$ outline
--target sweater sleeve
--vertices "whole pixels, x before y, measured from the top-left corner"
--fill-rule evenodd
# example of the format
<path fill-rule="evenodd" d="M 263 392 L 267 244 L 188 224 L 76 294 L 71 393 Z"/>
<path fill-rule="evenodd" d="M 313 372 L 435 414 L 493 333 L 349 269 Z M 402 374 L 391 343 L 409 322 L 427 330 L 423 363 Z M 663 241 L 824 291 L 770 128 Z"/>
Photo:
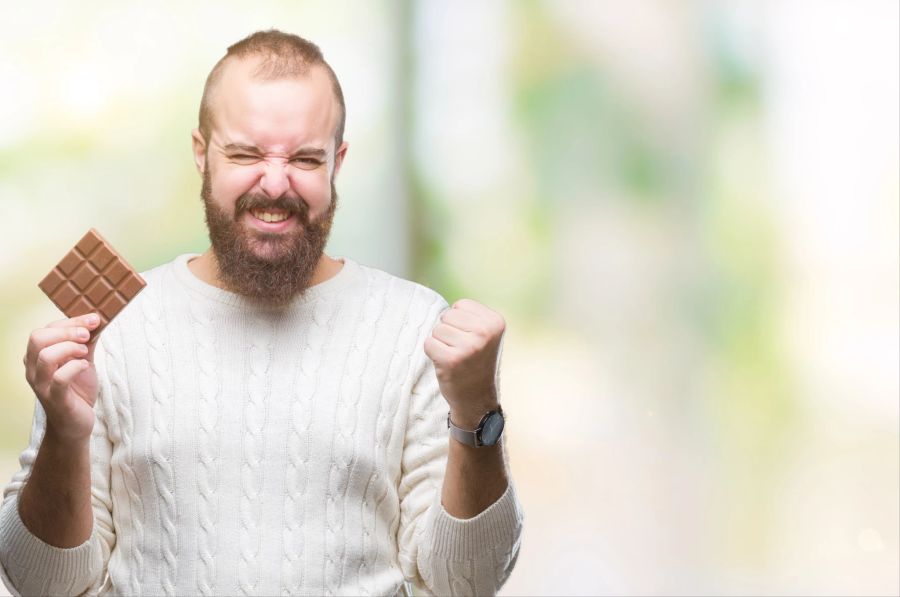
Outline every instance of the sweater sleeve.
<path fill-rule="evenodd" d="M 518 554 L 523 523 L 523 512 L 512 481 L 503 495 L 476 517 L 469 519 L 457 519 L 446 512 L 441 501 L 441 491 L 448 453 L 447 404 L 440 391 L 433 363 L 424 352 L 424 342 L 448 304 L 440 296 L 429 310 L 424 334 L 419 339 L 414 361 L 413 378 L 406 434 L 403 451 L 400 486 L 401 514 L 398 536 L 400 564 L 406 578 L 422 590 L 439 595 L 494 595 L 506 581 L 515 564 Z"/>
<path fill-rule="evenodd" d="M 57 548 L 44 542 L 29 531 L 22 521 L 18 509 L 18 495 L 29 477 L 45 432 L 46 416 L 39 401 L 35 400 L 35 408 L 29 444 L 19 457 L 20 469 L 5 487 L 0 512 L 0 577 L 12 595 L 72 595 L 95 594 L 100 590 L 105 577 L 106 565 L 115 542 L 111 511 L 110 478 L 111 445 L 107 433 L 107 421 L 104 415 L 104 393 L 108 393 L 101 370 L 102 350 L 99 342 L 94 356 L 101 385 L 100 394 L 95 405 L 95 423 L 90 442 L 92 507 L 94 520 L 92 534 L 83 544 L 70 548 Z"/>

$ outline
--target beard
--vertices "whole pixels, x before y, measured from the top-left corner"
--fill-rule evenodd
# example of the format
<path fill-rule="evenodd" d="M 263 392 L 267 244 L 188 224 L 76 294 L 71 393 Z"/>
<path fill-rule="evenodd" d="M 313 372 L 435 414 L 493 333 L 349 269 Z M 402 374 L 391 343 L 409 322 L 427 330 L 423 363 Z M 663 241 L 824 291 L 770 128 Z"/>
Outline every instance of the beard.
<path fill-rule="evenodd" d="M 302 199 L 282 197 L 274 200 L 261 195 L 245 194 L 237 199 L 233 214 L 226 213 L 212 197 L 210 173 L 208 167 L 204 173 L 201 193 L 210 240 L 217 263 L 219 280 L 229 290 L 245 297 L 255 303 L 269 307 L 284 307 L 294 299 L 304 295 L 315 272 L 329 237 L 338 199 L 332 177 L 331 186 L 332 200 L 326 213 L 317 221 L 310 223 L 308 207 Z M 267 207 L 283 210 L 297 218 L 296 225 L 282 233 L 269 233 L 250 229 L 238 220 L 244 213 L 252 209 Z"/>

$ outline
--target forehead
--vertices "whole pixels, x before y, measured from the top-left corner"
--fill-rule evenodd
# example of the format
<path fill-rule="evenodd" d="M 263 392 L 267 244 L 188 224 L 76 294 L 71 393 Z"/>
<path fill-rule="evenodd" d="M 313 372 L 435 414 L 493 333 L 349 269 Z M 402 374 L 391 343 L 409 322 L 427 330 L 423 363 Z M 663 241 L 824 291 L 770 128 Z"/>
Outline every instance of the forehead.
<path fill-rule="evenodd" d="M 301 146 L 316 146 L 332 152 L 334 148 L 334 135 L 338 114 L 338 107 L 333 93 L 331 80 L 323 68 L 314 66 L 304 76 L 269 80 L 253 76 L 258 60 L 234 60 L 226 63 L 211 99 L 211 108 L 214 115 L 214 137 L 223 145 L 230 143 L 253 145 L 265 151 L 290 152 Z"/>

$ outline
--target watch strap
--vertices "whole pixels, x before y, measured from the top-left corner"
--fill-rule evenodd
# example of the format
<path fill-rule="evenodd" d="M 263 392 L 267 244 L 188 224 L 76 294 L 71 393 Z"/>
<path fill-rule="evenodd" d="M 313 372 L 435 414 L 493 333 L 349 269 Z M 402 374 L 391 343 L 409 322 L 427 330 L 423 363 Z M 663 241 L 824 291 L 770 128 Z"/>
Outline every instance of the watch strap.
<path fill-rule="evenodd" d="M 481 440 L 481 433 L 486 420 L 491 414 L 498 413 L 503 416 L 502 408 L 499 404 L 496 410 L 489 411 L 483 416 L 475 430 L 470 430 L 462 429 L 452 422 L 449 411 L 447 417 L 447 423 L 451 437 L 464 444 L 473 447 L 481 447 L 484 445 Z"/>
<path fill-rule="evenodd" d="M 463 429 L 453 424 L 450 418 L 450 414 L 448 411 L 447 421 L 451 437 L 464 444 L 473 447 L 479 447 L 478 438 L 478 429 L 471 431 Z"/>

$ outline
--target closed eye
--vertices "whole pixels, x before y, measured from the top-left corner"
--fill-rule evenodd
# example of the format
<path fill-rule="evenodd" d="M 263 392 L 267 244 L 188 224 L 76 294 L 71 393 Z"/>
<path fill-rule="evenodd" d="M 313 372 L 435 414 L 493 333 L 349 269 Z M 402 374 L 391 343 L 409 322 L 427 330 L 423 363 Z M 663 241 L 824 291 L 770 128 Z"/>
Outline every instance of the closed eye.
<path fill-rule="evenodd" d="M 230 156 L 231 161 L 244 162 L 244 163 L 258 161 L 260 158 L 257 156 L 246 154 L 238 154 Z"/>
<path fill-rule="evenodd" d="M 290 160 L 300 168 L 309 169 L 313 169 L 319 167 L 322 163 L 321 161 L 314 158 L 295 158 Z"/>

